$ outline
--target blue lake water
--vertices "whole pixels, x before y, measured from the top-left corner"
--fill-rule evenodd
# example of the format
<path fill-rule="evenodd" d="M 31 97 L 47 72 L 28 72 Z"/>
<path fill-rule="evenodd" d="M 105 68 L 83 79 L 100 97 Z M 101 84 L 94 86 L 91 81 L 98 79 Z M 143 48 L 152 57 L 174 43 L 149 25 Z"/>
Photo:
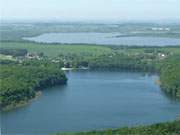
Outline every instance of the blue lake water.
<path fill-rule="evenodd" d="M 120 72 L 112 72 L 108 71 L 104 72 L 88 71 L 71 71 L 66 73 L 69 79 L 67 85 L 45 89 L 40 97 L 27 106 L 10 111 L 1 113 L 1 128 L 3 134 L 42 134 L 50 134 L 58 132 L 75 131 L 83 131 L 108 128 L 115 128 L 127 126 L 134 126 L 174 120 L 180 116 L 180 102 L 170 99 L 162 92 L 160 88 L 155 82 L 159 77 L 156 75 L 149 75 L 142 73 Z"/>
<path fill-rule="evenodd" d="M 32 41 L 48 43 L 64 43 L 71 44 L 75 43 L 76 44 L 80 43 L 85 44 L 94 44 L 113 45 L 126 45 L 133 46 L 131 45 L 146 46 L 165 46 L 176 45 L 180 45 L 180 39 L 176 38 L 160 37 L 151 37 L 129 36 L 125 36 L 120 33 L 90 33 L 86 32 L 88 33 L 47 33 L 40 35 L 36 37 L 27 37 L 22 39 L 24 39 Z"/>

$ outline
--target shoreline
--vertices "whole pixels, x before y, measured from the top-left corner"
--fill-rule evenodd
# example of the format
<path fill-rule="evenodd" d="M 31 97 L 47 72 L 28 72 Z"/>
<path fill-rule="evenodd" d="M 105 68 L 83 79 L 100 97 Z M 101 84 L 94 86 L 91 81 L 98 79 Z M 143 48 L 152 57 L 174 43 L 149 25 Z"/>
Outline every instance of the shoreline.
<path fill-rule="evenodd" d="M 28 105 L 33 101 L 37 99 L 42 95 L 42 91 L 37 91 L 35 97 L 28 100 L 29 99 L 21 101 L 17 103 L 11 104 L 5 107 L 1 108 L 1 110 L 7 112 L 5 111 L 10 111 L 15 109 L 23 107 Z"/>

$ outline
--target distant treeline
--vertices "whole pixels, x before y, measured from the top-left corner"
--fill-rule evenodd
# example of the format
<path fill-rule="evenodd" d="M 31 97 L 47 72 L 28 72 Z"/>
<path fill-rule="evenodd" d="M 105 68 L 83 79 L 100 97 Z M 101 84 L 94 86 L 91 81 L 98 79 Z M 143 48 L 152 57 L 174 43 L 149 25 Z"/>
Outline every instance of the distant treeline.
<path fill-rule="evenodd" d="M 13 64 L 18 64 L 18 62 L 17 61 L 9 60 L 0 60 L 0 65 L 4 65 Z"/>
<path fill-rule="evenodd" d="M 28 51 L 25 49 L 10 49 L 0 48 L 0 54 L 8 55 L 15 56 L 25 56 L 26 55 Z"/>
<path fill-rule="evenodd" d="M 121 70 L 136 71 L 144 71 L 151 72 L 156 71 L 156 65 L 158 61 L 157 61 L 155 56 L 139 55 L 135 55 L 117 54 L 116 55 L 108 56 L 103 56 L 96 58 L 89 62 L 89 65 L 90 69 L 106 69 L 110 70 L 115 69 Z"/>

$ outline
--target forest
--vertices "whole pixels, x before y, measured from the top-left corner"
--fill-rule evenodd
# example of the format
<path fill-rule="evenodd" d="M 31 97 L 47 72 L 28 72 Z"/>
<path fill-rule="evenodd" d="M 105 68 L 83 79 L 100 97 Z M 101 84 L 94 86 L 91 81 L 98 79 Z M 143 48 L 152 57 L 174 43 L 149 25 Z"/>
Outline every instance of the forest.
<path fill-rule="evenodd" d="M 25 49 L 10 49 L 0 48 L 0 54 L 8 55 L 15 56 L 25 56 L 27 54 L 27 50 Z"/>
<path fill-rule="evenodd" d="M 108 56 L 104 56 L 93 59 L 95 60 L 90 61 L 89 66 L 92 69 L 102 69 L 115 70 L 113 69 L 119 70 L 136 71 L 144 71 L 151 72 L 156 71 L 155 66 L 158 61 L 155 57 L 151 56 L 141 55 L 136 55 L 118 54 L 114 54 L 116 55 Z"/>
<path fill-rule="evenodd" d="M 12 108 L 16 107 L 17 104 L 24 102 L 28 102 L 28 101 L 36 96 L 36 92 L 39 91 L 43 90 L 45 88 L 50 87 L 55 85 L 66 84 L 67 79 L 63 71 L 59 70 L 59 65 L 53 64 L 45 60 L 40 61 L 32 60 L 31 61 L 27 61 L 21 64 L 7 64 L 1 65 L 0 76 L 1 83 L 0 92 L 0 103 L 1 109 Z"/>
<path fill-rule="evenodd" d="M 162 90 L 166 93 L 172 96 L 176 97 L 180 97 L 180 56 L 178 55 L 179 56 L 174 56 L 169 58 L 162 64 L 160 72 L 160 78 Z"/>

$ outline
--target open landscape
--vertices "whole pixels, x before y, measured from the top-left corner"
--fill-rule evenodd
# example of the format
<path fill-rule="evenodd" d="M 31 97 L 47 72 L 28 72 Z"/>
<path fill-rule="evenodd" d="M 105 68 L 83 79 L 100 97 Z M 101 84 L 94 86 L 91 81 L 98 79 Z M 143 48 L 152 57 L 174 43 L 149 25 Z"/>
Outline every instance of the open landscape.
<path fill-rule="evenodd" d="M 115 21 L 108 19 L 105 21 L 63 21 L 33 20 L 10 20 L 6 19 L 1 21 L 0 26 L 0 106 L 1 112 L 0 119 L 1 135 L 47 135 L 49 134 L 60 135 L 180 135 L 180 25 L 178 21 L 127 21 Z M 114 11 L 115 6 L 110 10 Z M 20 14 L 27 15 L 26 12 Z M 46 11 L 45 8 L 40 10 Z M 18 17 L 18 9 L 16 13 Z"/>
<path fill-rule="evenodd" d="M 178 119 L 180 115 L 180 102 L 179 98 L 180 94 L 180 62 L 180 47 L 175 45 L 157 46 L 139 46 L 135 45 L 131 46 L 121 45 L 105 45 L 78 43 L 80 44 L 58 43 L 36 42 L 23 39 L 26 34 L 18 38 L 8 34 L 6 38 L 2 38 L 1 43 L 1 96 L 2 122 L 2 132 L 6 134 L 17 133 L 49 133 L 96 130 L 108 128 L 129 127 L 140 125 L 146 125 L 163 122 L 178 120 L 172 123 L 160 124 L 161 129 L 154 130 L 155 125 L 151 127 L 142 127 L 131 129 L 126 128 L 122 129 L 94 132 L 76 133 L 79 134 L 110 134 L 117 133 L 122 134 L 127 132 L 132 134 L 138 132 L 143 134 L 142 129 L 149 129 L 147 132 L 157 133 L 164 129 L 164 125 L 170 126 L 172 124 L 179 123 Z M 34 126 L 38 126 L 40 130 L 33 130 L 33 126 L 29 123 L 34 123 Z M 176 130 L 171 132 L 179 134 L 179 124 Z M 44 125 L 44 120 L 49 122 L 50 125 Z M 45 115 L 37 116 L 43 112 L 46 112 Z M 52 28 L 55 24 L 49 24 Z M 28 26 L 36 24 L 25 24 Z M 2 26 L 5 32 L 6 27 Z M 22 27 L 19 23 L 17 27 Z M 17 116 L 21 114 L 21 119 Z M 15 122 L 19 124 L 14 126 Z M 58 114 L 59 118 L 57 118 L 56 113 Z M 168 108 L 172 108 L 170 112 Z M 39 118 L 39 122 L 35 121 Z M 151 110 L 154 110 L 152 114 Z"/>

